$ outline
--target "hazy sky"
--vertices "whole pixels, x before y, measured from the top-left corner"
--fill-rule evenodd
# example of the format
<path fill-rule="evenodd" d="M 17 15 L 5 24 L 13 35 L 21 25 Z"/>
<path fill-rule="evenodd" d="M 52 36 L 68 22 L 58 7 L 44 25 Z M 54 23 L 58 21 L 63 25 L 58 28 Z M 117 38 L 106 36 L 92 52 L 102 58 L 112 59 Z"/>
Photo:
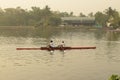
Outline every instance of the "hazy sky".
<path fill-rule="evenodd" d="M 44 5 L 48 5 L 51 9 L 51 10 L 55 11 L 66 12 L 64 11 L 69 12 L 73 11 L 75 15 L 76 13 L 77 15 L 81 12 L 85 14 L 87 14 L 91 12 L 102 11 L 108 8 L 109 7 L 115 8 L 116 10 L 120 11 L 120 0 L 0 0 L 0 7 L 4 9 L 5 8 L 12 7 L 14 8 L 20 6 L 22 8 L 26 9 L 30 9 L 32 5 L 33 6 L 36 6 L 42 8 L 46 6 Z"/>

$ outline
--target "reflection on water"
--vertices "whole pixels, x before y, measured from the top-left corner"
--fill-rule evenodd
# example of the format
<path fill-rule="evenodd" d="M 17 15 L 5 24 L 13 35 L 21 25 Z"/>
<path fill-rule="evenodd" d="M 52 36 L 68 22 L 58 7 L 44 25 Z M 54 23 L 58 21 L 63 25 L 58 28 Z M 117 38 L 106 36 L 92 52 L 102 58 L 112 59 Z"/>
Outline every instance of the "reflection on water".
<path fill-rule="evenodd" d="M 106 34 L 107 39 L 110 41 L 118 41 L 119 40 L 120 32 L 115 32 L 107 31 Z"/>
<path fill-rule="evenodd" d="M 115 74 L 120 74 L 120 45 L 120 32 L 114 32 L 98 30 L 89 30 L 78 28 L 79 27 L 73 28 L 55 28 L 47 27 L 43 28 L 25 27 L 0 27 L 0 76 L 0 80 L 78 80 L 82 79 L 87 80 L 98 80 L 96 79 L 103 80 L 107 80 L 110 75 Z M 65 41 L 66 45 L 71 46 L 95 46 L 98 48 L 94 50 L 69 50 L 64 52 L 60 51 L 55 51 L 52 53 L 45 51 L 36 50 L 18 51 L 15 49 L 18 47 L 37 47 L 46 46 L 51 39 L 55 40 L 55 45 L 58 45 L 63 40 Z"/>

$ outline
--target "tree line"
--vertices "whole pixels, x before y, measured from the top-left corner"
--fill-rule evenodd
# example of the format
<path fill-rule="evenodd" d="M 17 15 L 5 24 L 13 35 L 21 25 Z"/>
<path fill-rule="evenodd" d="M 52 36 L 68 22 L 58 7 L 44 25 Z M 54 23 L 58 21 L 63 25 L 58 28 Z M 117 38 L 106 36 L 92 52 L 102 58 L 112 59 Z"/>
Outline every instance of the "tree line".
<path fill-rule="evenodd" d="M 31 7 L 31 10 L 23 9 L 20 7 L 13 8 L 9 8 L 1 9 L 0 7 L 0 26 L 47 26 L 51 25 L 52 26 L 56 26 L 60 24 L 61 24 L 61 17 L 69 16 L 73 15 L 66 12 L 52 11 L 51 11 L 49 7 L 50 6 L 46 6 L 42 9 L 39 7 Z"/>
<path fill-rule="evenodd" d="M 96 15 L 94 15 L 96 20 L 96 24 L 99 24 L 103 26 L 107 26 L 107 23 L 110 23 L 109 27 L 111 27 L 115 29 L 120 27 L 120 14 L 116 9 L 112 9 L 110 6 L 109 8 L 104 10 L 103 12 L 99 12 L 99 11 L 94 14 Z"/>
<path fill-rule="evenodd" d="M 38 7 L 31 7 L 31 10 L 29 10 L 23 9 L 19 7 L 15 8 L 7 8 L 3 10 L 4 9 L 0 9 L 0 25 L 3 26 L 21 26 L 19 25 L 27 26 L 42 25 L 46 25 L 44 26 L 51 25 L 58 25 L 60 22 L 60 18 L 58 14 L 51 11 L 49 7 L 47 5 L 45 8 L 41 9 Z"/>
<path fill-rule="evenodd" d="M 61 24 L 61 17 L 71 17 L 75 16 L 73 12 L 67 13 L 69 12 L 62 12 L 56 11 L 52 11 L 49 6 L 45 6 L 45 7 L 41 9 L 40 7 L 31 7 L 31 10 L 23 9 L 21 7 L 11 8 L 6 8 L 4 9 L 0 8 L 0 26 L 50 26 L 48 25 L 53 26 L 57 26 Z M 118 11 L 109 7 L 108 9 L 104 9 L 106 10 L 102 12 L 99 11 L 94 14 L 93 13 L 93 12 L 90 13 L 86 16 L 95 17 L 96 24 L 103 25 L 101 26 L 106 26 L 106 23 L 109 22 L 110 22 L 112 26 L 115 26 L 115 28 L 120 26 L 120 16 Z M 80 13 L 79 16 L 81 17 L 85 17 L 86 15 L 82 13 Z"/>

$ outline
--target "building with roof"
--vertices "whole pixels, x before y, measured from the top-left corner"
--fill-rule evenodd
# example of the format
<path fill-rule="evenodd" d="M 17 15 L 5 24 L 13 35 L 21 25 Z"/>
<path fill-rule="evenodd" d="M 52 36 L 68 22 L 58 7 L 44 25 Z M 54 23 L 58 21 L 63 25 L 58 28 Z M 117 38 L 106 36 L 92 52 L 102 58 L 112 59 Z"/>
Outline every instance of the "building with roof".
<path fill-rule="evenodd" d="M 78 25 L 76 26 L 83 25 L 95 25 L 95 17 L 63 17 L 61 18 L 62 22 L 62 25 L 71 25 L 73 26 Z"/>

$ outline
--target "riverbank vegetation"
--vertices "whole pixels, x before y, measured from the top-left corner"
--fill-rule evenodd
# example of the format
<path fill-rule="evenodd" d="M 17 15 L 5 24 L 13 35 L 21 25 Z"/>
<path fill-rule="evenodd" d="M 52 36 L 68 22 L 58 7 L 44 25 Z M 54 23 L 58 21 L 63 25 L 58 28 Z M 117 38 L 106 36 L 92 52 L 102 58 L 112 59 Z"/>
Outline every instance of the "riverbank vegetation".
<path fill-rule="evenodd" d="M 22 7 L 12 8 L 6 8 L 4 9 L 0 8 L 0 26 L 37 26 L 35 27 L 42 26 L 57 26 L 61 24 L 61 17 L 67 17 L 76 16 L 73 12 L 67 13 L 69 12 L 62 12 L 56 11 L 52 11 L 49 6 L 45 6 L 45 7 L 41 9 L 40 7 L 31 7 L 31 9 L 30 10 L 24 9 L 20 8 Z M 81 17 L 89 16 L 91 17 L 95 17 L 95 19 L 96 25 L 107 26 L 107 23 L 110 23 L 110 27 L 112 26 L 114 28 L 119 28 L 120 26 L 120 15 L 118 11 L 109 7 L 110 8 L 106 9 L 102 12 L 99 11 L 93 14 L 93 12 L 92 12 L 87 15 L 84 14 L 80 12 L 80 14 L 76 17 L 80 16 Z"/>
<path fill-rule="evenodd" d="M 120 76 L 115 74 L 114 74 L 107 80 L 120 80 Z"/>
<path fill-rule="evenodd" d="M 119 12 L 115 9 L 112 9 L 110 6 L 107 10 L 106 8 L 104 12 L 98 12 L 94 14 L 96 15 L 94 15 L 96 19 L 96 24 L 102 25 L 103 26 L 107 26 L 107 27 L 115 29 L 120 27 L 120 16 Z"/>

